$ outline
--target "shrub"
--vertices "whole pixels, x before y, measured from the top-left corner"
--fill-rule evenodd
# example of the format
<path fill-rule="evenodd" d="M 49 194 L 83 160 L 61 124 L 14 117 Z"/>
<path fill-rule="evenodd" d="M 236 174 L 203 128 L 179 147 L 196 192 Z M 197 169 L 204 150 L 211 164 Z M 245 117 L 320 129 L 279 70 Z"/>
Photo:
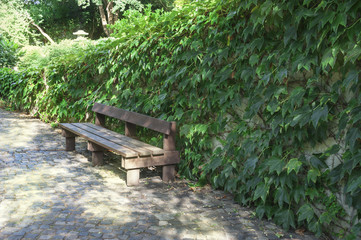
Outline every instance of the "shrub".
<path fill-rule="evenodd" d="M 18 82 L 22 98 L 16 99 L 26 105 L 25 97 L 31 97 L 43 119 L 70 120 L 85 120 L 93 102 L 98 101 L 168 120 L 177 120 L 180 133 L 177 146 L 183 154 L 179 170 L 182 176 L 197 180 L 201 183 L 209 182 L 216 188 L 221 188 L 233 193 L 240 204 L 256 207 L 257 216 L 272 219 L 286 229 L 304 226 L 320 235 L 324 229 L 334 229 L 333 234 L 342 237 L 356 238 L 360 229 L 361 207 L 359 200 L 361 196 L 361 155 L 360 144 L 361 133 L 360 56 L 361 2 L 354 0 L 343 2 L 322 2 L 273 0 L 269 1 L 198 1 L 167 13 L 145 10 L 144 14 L 128 12 L 127 19 L 120 20 L 115 26 L 114 39 L 99 42 L 76 54 L 58 58 L 46 67 L 46 75 L 32 75 L 26 84 Z M 338 224 L 344 220 L 347 224 Z"/>

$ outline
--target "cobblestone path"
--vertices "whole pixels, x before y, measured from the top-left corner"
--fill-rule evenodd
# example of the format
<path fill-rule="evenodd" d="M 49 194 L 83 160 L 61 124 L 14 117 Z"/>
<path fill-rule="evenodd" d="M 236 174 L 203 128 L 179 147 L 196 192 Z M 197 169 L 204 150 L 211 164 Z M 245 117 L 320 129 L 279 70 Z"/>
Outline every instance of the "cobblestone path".
<path fill-rule="evenodd" d="M 233 202 L 231 195 L 208 188 L 190 188 L 185 180 L 178 180 L 172 184 L 163 184 L 158 175 L 152 175 L 152 171 L 142 171 L 140 185 L 136 187 L 125 187 L 125 175 L 118 166 L 112 155 L 108 154 L 106 166 L 100 167 L 92 167 L 89 161 L 90 156 L 86 149 L 86 142 L 77 142 L 76 152 L 65 152 L 64 140 L 61 136 L 59 130 L 54 130 L 47 124 L 18 113 L 11 113 L 0 109 L 0 239 L 221 239 L 316 239 L 311 235 L 285 232 L 272 223 L 255 219 L 253 210 L 242 208 Z"/>

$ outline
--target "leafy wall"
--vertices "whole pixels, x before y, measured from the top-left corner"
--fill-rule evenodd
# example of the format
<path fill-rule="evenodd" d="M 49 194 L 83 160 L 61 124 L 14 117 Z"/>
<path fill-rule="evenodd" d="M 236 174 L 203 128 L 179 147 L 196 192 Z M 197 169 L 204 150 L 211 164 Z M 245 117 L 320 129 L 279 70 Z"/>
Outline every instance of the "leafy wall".
<path fill-rule="evenodd" d="M 71 121 L 89 119 L 87 113 L 95 100 L 164 119 L 177 121 L 180 134 L 177 145 L 183 154 L 179 170 L 183 176 L 233 192 L 239 204 L 255 206 L 257 215 L 273 220 L 287 229 L 305 226 L 315 233 L 328 232 L 337 237 L 354 239 L 360 231 L 361 205 L 361 97 L 360 93 L 361 47 L 361 2 L 356 0 L 342 1 L 287 1 L 283 0 L 249 1 L 234 0 L 230 1 L 208 1 L 196 2 L 168 13 L 151 13 L 149 9 L 143 14 L 128 12 L 127 17 L 115 25 L 114 39 L 100 42 L 74 55 L 59 56 L 58 60 L 41 69 L 28 70 L 16 75 L 9 89 L 0 93 L 13 103 L 26 109 L 35 110 L 44 120 Z M 0 81 L 3 86 L 10 80 L 0 73 Z"/>

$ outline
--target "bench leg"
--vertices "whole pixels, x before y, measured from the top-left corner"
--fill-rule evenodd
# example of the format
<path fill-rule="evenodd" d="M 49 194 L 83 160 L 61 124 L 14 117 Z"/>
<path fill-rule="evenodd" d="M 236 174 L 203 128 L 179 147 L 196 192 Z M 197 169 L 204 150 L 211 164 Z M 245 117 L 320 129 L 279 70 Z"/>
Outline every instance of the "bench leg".
<path fill-rule="evenodd" d="M 64 129 L 62 129 L 62 136 L 65 137 L 66 141 L 66 146 L 65 150 L 67 151 L 71 151 L 75 150 L 75 139 L 76 135 L 71 132 Z"/>
<path fill-rule="evenodd" d="M 99 166 L 103 165 L 103 151 L 93 151 L 92 154 L 92 162 L 93 166 Z"/>
<path fill-rule="evenodd" d="M 66 151 L 74 151 L 75 149 L 75 137 L 66 137 Z"/>
<path fill-rule="evenodd" d="M 132 170 L 127 170 L 126 177 L 126 182 L 127 186 L 131 186 L 138 185 L 139 183 L 140 170 L 138 169 L 130 169 Z"/>
<path fill-rule="evenodd" d="M 171 181 L 172 183 L 175 179 L 175 165 L 167 165 L 162 167 L 162 178 L 163 182 L 166 182 L 167 183 Z"/>

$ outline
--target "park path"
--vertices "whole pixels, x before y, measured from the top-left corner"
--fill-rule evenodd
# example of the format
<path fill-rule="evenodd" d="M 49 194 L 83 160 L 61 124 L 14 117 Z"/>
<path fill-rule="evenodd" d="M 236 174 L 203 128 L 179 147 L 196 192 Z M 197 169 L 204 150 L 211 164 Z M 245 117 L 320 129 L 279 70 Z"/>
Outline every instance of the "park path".
<path fill-rule="evenodd" d="M 163 184 L 155 171 L 146 170 L 141 173 L 140 185 L 135 187 L 126 187 L 124 173 L 119 168 L 113 154 L 106 156 L 106 165 L 101 167 L 92 167 L 89 161 L 90 156 L 86 149 L 86 142 L 78 141 L 75 152 L 66 152 L 64 141 L 59 130 L 52 128 L 47 124 L 23 114 L 10 112 L 0 109 L 0 239 L 135 239 L 280 239 L 316 239 L 311 235 L 304 234 L 300 235 L 293 232 L 286 232 L 272 223 L 255 219 L 253 211 L 239 206 L 233 202 L 231 195 L 205 187 L 201 188 L 190 188 L 185 180 L 179 180 L 171 184 Z"/>

